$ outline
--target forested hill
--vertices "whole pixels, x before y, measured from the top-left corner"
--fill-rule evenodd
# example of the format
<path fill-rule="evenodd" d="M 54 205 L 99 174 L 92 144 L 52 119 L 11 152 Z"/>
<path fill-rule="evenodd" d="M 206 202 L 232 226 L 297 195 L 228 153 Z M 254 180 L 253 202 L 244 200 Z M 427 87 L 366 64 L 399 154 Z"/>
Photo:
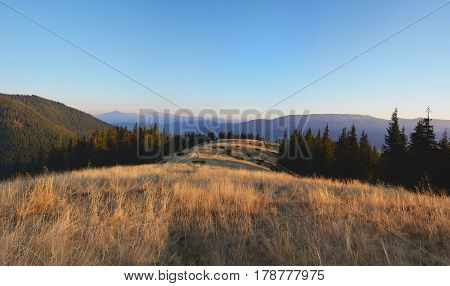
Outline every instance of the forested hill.
<path fill-rule="evenodd" d="M 75 138 L 78 134 L 82 136 L 89 136 L 97 129 L 106 129 L 112 126 L 99 120 L 88 114 L 54 101 L 48 100 L 38 96 L 10 95 L 0 93 L 0 167 L 3 171 L 12 165 L 18 166 L 22 164 L 25 165 L 32 163 L 48 153 L 58 141 L 65 140 L 69 138 Z"/>
<path fill-rule="evenodd" d="M 86 136 L 90 136 L 97 128 L 102 129 L 106 129 L 112 126 L 96 118 L 91 115 L 76 109 L 67 106 L 61 103 L 57 102 L 33 95 L 29 96 L 23 95 L 8 95 L 0 93 L 0 98 L 6 100 L 16 103 L 22 105 L 19 106 L 26 106 L 32 109 L 34 113 L 42 116 L 53 123 L 74 133 Z M 1 118 L 4 119 L 4 113 L 2 109 Z M 19 110 L 18 114 L 20 114 Z"/>

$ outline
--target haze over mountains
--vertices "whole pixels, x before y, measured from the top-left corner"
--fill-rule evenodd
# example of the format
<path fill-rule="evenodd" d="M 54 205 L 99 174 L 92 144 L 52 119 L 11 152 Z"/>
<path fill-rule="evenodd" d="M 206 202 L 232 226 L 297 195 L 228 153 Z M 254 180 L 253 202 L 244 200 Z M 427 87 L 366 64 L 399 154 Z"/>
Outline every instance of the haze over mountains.
<path fill-rule="evenodd" d="M 365 115 L 335 114 L 312 114 L 308 116 L 302 115 L 289 115 L 270 120 L 260 119 L 241 122 L 228 122 L 222 119 L 207 119 L 199 117 L 183 117 L 167 114 L 157 114 L 157 123 L 160 128 L 164 129 L 170 133 L 203 132 L 212 131 L 216 133 L 220 132 L 247 133 L 257 134 L 269 140 L 274 140 L 282 137 L 286 129 L 290 132 L 297 128 L 298 130 L 311 128 L 314 133 L 317 133 L 319 129 L 323 130 L 328 123 L 330 134 L 333 139 L 337 139 L 341 133 L 343 128 L 350 128 L 353 123 L 359 132 L 366 131 L 368 134 L 370 143 L 380 149 L 384 142 L 384 136 L 390 120 L 377 118 Z M 118 111 L 97 115 L 96 117 L 112 125 L 125 126 L 132 129 L 138 120 L 138 115 L 135 113 L 122 113 Z M 433 123 L 438 139 L 446 129 L 450 129 L 450 120 L 445 120 L 433 119 Z M 419 119 L 400 119 L 400 123 L 405 129 L 408 135 L 412 132 Z M 155 123 L 150 116 L 146 119 L 140 118 L 140 124 L 151 124 Z"/>
<path fill-rule="evenodd" d="M 184 115 L 176 115 L 168 113 L 155 112 L 151 111 L 146 112 L 142 112 L 142 114 L 132 113 L 124 113 L 117 111 L 95 115 L 95 117 L 101 120 L 110 124 L 115 125 L 131 128 L 135 125 L 138 120 L 141 123 L 145 122 L 149 124 L 157 123 L 159 125 L 179 123 L 183 123 L 187 124 L 195 122 L 195 123 L 202 122 L 206 121 L 213 124 L 226 123 L 227 121 L 223 119 L 219 118 L 206 118 Z"/>
<path fill-rule="evenodd" d="M 93 116 L 60 103 L 37 96 L 9 95 L 0 93 L 0 164 L 7 165 L 13 162 L 30 162 L 47 152 L 62 138 L 74 138 L 78 135 L 89 137 L 97 129 L 107 129 L 114 125 L 124 126 L 130 129 L 138 122 L 148 124 L 157 123 L 159 128 L 163 129 L 172 134 L 183 134 L 187 132 L 204 133 L 211 131 L 217 133 L 221 132 L 246 133 L 258 134 L 264 138 L 270 140 L 281 138 L 286 130 L 290 131 L 311 128 L 314 133 L 328 125 L 332 139 L 337 139 L 343 128 L 350 128 L 353 123 L 360 134 L 364 129 L 368 134 L 370 143 L 378 148 L 382 146 L 389 120 L 362 115 L 334 114 L 313 114 L 308 117 L 303 115 L 291 115 L 269 120 L 260 119 L 242 122 L 228 121 L 218 118 L 209 118 L 182 116 L 165 113 L 148 114 L 138 120 L 137 113 L 124 113 L 117 111 Z M 450 120 L 442 120 L 434 119 L 432 122 L 435 129 L 436 136 L 440 138 L 445 129 L 450 129 Z M 400 125 L 404 126 L 408 135 L 413 131 L 418 119 L 400 119 Z"/>

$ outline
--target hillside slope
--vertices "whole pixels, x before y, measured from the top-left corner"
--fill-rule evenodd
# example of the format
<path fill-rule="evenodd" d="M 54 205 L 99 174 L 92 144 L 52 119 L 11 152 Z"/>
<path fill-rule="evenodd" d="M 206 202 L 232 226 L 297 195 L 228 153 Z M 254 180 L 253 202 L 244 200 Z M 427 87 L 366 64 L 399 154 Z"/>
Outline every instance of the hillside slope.
<path fill-rule="evenodd" d="M 95 118 L 90 115 L 59 103 L 36 96 L 10 95 L 0 94 L 0 164 L 3 172 L 7 172 L 8 166 L 15 165 L 15 167 L 22 165 L 28 164 L 37 160 L 51 149 L 58 140 L 74 137 L 78 134 L 87 136 L 93 133 L 97 128 L 101 129 L 105 129 L 111 126 Z"/>
<path fill-rule="evenodd" d="M 97 128 L 102 129 L 106 129 L 112 126 L 96 118 L 89 114 L 67 106 L 61 103 L 50 100 L 34 95 L 30 96 L 22 95 L 12 95 L 0 94 L 0 98 L 5 98 L 15 102 L 20 102 L 31 108 L 37 113 L 54 123 L 77 134 L 88 136 L 92 134 Z"/>
<path fill-rule="evenodd" d="M 346 183 L 318 178 L 299 178 L 285 173 L 269 171 L 259 164 L 246 168 L 250 161 L 239 164 L 228 164 L 234 159 L 227 154 L 207 159 L 209 151 L 202 151 L 205 163 L 193 163 L 195 151 L 188 150 L 179 155 L 184 162 L 168 162 L 161 164 L 91 169 L 58 174 L 49 174 L 31 178 L 20 178 L 0 183 L 0 265 L 448 265 L 450 261 L 450 198 L 411 193 L 402 189 L 351 182 Z M 259 148 L 245 142 L 223 142 L 216 144 L 225 148 L 242 144 L 251 149 Z M 252 153 L 251 157 L 266 158 L 270 155 Z M 198 149 L 217 150 L 204 145 Z"/>
<path fill-rule="evenodd" d="M 262 141 L 246 139 L 223 139 L 195 146 L 182 152 L 164 157 L 164 160 L 168 162 L 181 163 L 203 164 L 210 165 L 241 169 L 260 170 L 278 170 L 277 164 L 278 144 L 266 141 Z"/>

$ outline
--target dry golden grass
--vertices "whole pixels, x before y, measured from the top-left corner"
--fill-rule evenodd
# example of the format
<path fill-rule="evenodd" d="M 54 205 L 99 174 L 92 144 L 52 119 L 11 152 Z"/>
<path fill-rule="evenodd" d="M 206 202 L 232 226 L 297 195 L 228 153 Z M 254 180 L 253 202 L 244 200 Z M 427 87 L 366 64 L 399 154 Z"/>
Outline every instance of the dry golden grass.
<path fill-rule="evenodd" d="M 184 150 L 182 155 L 178 154 L 174 154 L 164 157 L 164 160 L 168 162 L 185 163 L 191 163 L 194 161 L 202 161 L 206 164 L 212 166 L 253 170 L 267 170 L 277 169 L 278 152 L 279 144 L 271 142 L 247 139 L 223 139 L 214 141 L 208 143 L 197 145 L 189 149 Z"/>
<path fill-rule="evenodd" d="M 403 190 L 363 184 L 358 182 L 344 183 L 323 179 L 297 178 L 287 174 L 263 171 L 231 169 L 220 167 L 169 163 L 162 165 L 150 165 L 83 170 L 60 174 L 43 175 L 33 178 L 22 178 L 0 183 L 0 265 L 444 265 L 449 265 L 450 220 L 450 198 L 410 193 Z"/>

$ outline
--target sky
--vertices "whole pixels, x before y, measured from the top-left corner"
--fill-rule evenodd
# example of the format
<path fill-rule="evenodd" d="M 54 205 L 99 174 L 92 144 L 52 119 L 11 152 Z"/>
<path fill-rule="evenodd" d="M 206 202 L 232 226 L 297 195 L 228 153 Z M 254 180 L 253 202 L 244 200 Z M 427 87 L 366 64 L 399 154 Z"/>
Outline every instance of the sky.
<path fill-rule="evenodd" d="M 192 110 L 197 113 L 203 109 L 251 109 L 264 110 L 441 5 L 448 0 L 364 0 L 254 1 L 214 0 L 128 1 L 110 0 L 90 1 L 46 0 L 38 1 L 0 0 L 5 2 L 134 79 L 169 99 L 180 107 Z M 450 119 L 450 4 L 274 108 L 286 113 L 339 113 L 362 114 L 388 118 L 396 106 L 401 118 L 415 118 L 424 116 L 426 107 L 431 106 L 433 118 Z M 135 112 L 140 108 L 175 111 L 175 107 L 116 71 L 94 59 L 0 3 L 0 93 L 35 94 L 95 114 L 117 110 L 124 112 Z"/>

